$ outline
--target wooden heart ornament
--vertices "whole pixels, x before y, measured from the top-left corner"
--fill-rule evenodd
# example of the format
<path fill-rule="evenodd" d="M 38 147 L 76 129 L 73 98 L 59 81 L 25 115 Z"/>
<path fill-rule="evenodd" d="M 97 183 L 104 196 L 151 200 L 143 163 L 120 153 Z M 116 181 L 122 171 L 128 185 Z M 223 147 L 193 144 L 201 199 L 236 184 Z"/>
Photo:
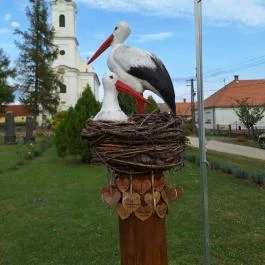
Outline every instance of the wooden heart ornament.
<path fill-rule="evenodd" d="M 116 183 L 117 187 L 122 193 L 128 190 L 130 183 L 130 181 L 128 177 L 123 176 L 119 176 L 116 180 Z"/>
<path fill-rule="evenodd" d="M 165 184 L 165 180 L 164 176 L 162 176 L 158 178 L 155 178 L 154 183 L 154 187 L 155 191 L 161 192 L 163 189 Z"/>
<path fill-rule="evenodd" d="M 113 190 L 109 189 L 107 190 L 105 189 L 102 190 L 103 193 L 101 195 L 102 200 L 110 206 L 112 206 L 118 203 L 121 197 L 121 193 L 116 189 L 111 189 Z"/>
<path fill-rule="evenodd" d="M 119 204 L 118 202 L 117 207 L 116 209 L 119 216 L 122 220 L 123 220 L 127 219 L 130 215 L 131 213 L 126 210 L 120 202 Z"/>
<path fill-rule="evenodd" d="M 152 204 L 151 204 L 144 206 L 140 206 L 134 213 L 137 218 L 142 221 L 144 221 L 151 217 L 153 213 L 153 208 Z"/>
<path fill-rule="evenodd" d="M 134 178 L 132 181 L 132 186 L 134 191 L 141 194 L 145 194 L 147 191 L 151 189 L 151 182 L 150 180 L 146 178 L 144 179 Z"/>
<path fill-rule="evenodd" d="M 167 207 L 168 207 L 166 203 L 161 203 L 157 205 L 155 210 L 158 217 L 161 218 L 165 218 L 167 211 Z"/>
<path fill-rule="evenodd" d="M 154 201 L 156 205 L 160 200 L 161 196 L 159 192 L 154 192 L 154 194 L 150 193 L 146 193 L 144 197 L 144 200 L 147 205 L 152 204 L 150 205 L 154 205 Z"/>
<path fill-rule="evenodd" d="M 141 199 L 139 194 L 135 193 L 124 192 L 123 195 L 122 204 L 123 206 L 127 211 L 131 213 L 136 211 L 141 205 Z"/>

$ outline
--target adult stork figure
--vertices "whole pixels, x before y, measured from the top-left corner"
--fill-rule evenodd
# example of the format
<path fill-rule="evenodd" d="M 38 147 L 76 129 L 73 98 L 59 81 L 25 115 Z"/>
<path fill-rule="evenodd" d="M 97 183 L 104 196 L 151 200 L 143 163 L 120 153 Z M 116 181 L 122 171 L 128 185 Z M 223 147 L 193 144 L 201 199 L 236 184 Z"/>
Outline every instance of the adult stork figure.
<path fill-rule="evenodd" d="M 111 72 L 107 72 L 102 79 L 102 81 L 104 89 L 104 95 L 102 104 L 101 109 L 94 118 L 93 120 L 116 121 L 122 122 L 128 120 L 128 118 L 125 114 L 121 109 L 119 105 L 117 95 L 118 97 L 118 91 L 120 92 L 124 92 L 136 98 L 137 100 L 142 101 L 148 103 L 148 102 L 141 94 L 137 92 L 125 83 L 119 80 L 116 74 Z"/>
<path fill-rule="evenodd" d="M 144 90 L 149 90 L 161 97 L 170 108 L 174 114 L 176 113 L 174 88 L 170 77 L 167 70 L 161 60 L 153 54 L 147 51 L 141 49 L 128 47 L 122 44 L 127 39 L 131 32 L 129 25 L 125 22 L 120 22 L 115 27 L 113 32 L 105 42 L 100 47 L 87 63 L 89 64 L 92 62 L 111 45 L 112 49 L 108 57 L 108 66 L 111 71 L 117 74 L 119 79 L 131 86 L 138 92 L 143 93 Z M 144 104 L 142 100 L 138 104 L 138 112 L 143 113 Z"/>

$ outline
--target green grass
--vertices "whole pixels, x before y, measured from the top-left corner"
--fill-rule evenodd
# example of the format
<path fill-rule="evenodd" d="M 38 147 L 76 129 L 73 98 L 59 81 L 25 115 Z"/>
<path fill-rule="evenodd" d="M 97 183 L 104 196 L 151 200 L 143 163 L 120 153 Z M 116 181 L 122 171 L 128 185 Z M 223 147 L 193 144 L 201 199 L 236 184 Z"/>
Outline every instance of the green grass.
<path fill-rule="evenodd" d="M 119 265 L 119 245 L 117 216 L 114 209 L 110 209 L 101 202 L 99 192 L 101 188 L 107 184 L 105 167 L 84 165 L 80 164 L 73 158 L 63 160 L 58 158 L 52 148 L 33 160 L 20 167 L 19 170 L 5 171 L 0 174 L 0 265 Z M 265 219 L 264 210 L 265 192 L 246 182 L 214 172 L 209 172 L 209 211 L 210 233 L 211 264 L 220 265 L 263 265 L 265 258 L 265 231 L 264 227 Z M 184 187 L 184 194 L 182 198 L 170 206 L 169 213 L 167 217 L 167 230 L 169 265 L 202 265 L 202 228 L 199 168 L 192 164 L 186 163 L 184 168 L 173 176 L 167 177 L 169 183 L 175 183 Z"/>

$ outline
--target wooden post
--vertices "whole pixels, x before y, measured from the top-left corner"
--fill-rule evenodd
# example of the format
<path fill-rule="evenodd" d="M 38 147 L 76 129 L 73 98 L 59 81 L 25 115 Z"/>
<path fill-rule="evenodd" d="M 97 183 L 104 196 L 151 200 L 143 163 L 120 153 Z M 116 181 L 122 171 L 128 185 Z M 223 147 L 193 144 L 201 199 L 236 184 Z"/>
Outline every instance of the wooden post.
<path fill-rule="evenodd" d="M 142 221 L 135 217 L 135 215 L 131 215 L 128 219 L 122 220 L 119 217 L 120 241 L 121 265 L 168 265 L 167 252 L 167 247 L 165 225 L 165 218 L 161 219 L 154 214 L 148 220 Z"/>

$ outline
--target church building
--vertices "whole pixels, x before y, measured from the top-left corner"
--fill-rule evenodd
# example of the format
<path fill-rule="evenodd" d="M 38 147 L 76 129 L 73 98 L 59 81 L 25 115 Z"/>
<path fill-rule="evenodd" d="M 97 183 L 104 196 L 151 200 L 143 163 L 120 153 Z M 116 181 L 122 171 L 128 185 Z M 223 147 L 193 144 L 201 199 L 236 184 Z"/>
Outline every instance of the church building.
<path fill-rule="evenodd" d="M 55 30 L 54 43 L 58 46 L 59 50 L 58 58 L 54 61 L 53 66 L 60 76 L 64 84 L 60 88 L 60 103 L 58 111 L 67 110 L 70 106 L 74 106 L 88 83 L 96 99 L 98 100 L 98 92 L 100 83 L 97 74 L 93 70 L 92 66 L 87 64 L 86 62 L 82 60 L 78 51 L 78 41 L 76 35 L 76 20 L 77 10 L 75 2 L 70 0 L 53 0 L 51 3 L 51 9 L 52 25 Z"/>

